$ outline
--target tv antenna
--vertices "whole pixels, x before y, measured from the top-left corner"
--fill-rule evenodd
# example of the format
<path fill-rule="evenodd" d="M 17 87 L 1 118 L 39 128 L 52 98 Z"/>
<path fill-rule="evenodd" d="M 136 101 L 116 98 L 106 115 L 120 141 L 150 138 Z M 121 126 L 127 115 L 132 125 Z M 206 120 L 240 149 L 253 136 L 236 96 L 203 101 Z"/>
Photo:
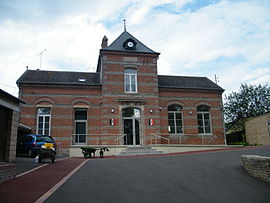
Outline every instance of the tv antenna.
<path fill-rule="evenodd" d="M 218 84 L 219 80 L 219 78 L 215 73 L 215 83 Z"/>
<path fill-rule="evenodd" d="M 47 51 L 47 49 L 45 49 L 38 54 L 37 55 L 37 56 L 40 55 L 40 68 L 39 69 L 43 68 L 42 67 L 42 56 L 45 51 Z"/>

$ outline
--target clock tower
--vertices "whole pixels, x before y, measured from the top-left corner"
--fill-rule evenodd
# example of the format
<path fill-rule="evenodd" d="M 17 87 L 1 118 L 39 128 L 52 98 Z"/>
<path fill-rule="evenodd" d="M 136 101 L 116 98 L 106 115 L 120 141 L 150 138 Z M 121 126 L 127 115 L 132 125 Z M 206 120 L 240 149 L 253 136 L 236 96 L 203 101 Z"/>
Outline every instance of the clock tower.
<path fill-rule="evenodd" d="M 151 135 L 151 133 L 159 133 L 159 125 L 160 121 L 159 114 L 159 97 L 158 86 L 157 63 L 159 54 L 146 46 L 128 32 L 125 30 L 119 37 L 108 46 L 101 48 L 97 70 L 100 74 L 102 86 L 102 111 L 102 131 L 106 134 L 126 134 L 123 144 L 132 145 L 146 145 L 148 141 L 147 137 Z"/>

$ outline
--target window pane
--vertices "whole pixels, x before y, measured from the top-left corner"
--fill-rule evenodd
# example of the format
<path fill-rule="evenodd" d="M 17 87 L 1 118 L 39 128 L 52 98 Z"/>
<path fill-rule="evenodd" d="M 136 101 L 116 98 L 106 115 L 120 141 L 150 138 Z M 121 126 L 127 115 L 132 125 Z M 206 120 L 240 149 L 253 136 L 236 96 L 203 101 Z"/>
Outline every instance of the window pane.
<path fill-rule="evenodd" d="M 86 141 L 86 135 L 79 135 L 79 142 L 81 143 L 85 143 Z"/>
<path fill-rule="evenodd" d="M 137 85 L 133 84 L 131 86 L 131 91 L 129 92 L 136 92 L 136 86 Z"/>
<path fill-rule="evenodd" d="M 131 84 L 135 84 L 135 75 L 130 75 L 131 79 Z"/>
<path fill-rule="evenodd" d="M 181 106 L 177 104 L 173 104 L 173 105 L 168 106 L 168 111 L 181 111 L 182 110 L 182 106 Z"/>
<path fill-rule="evenodd" d="M 38 123 L 38 128 L 42 130 L 43 126 L 43 125 L 42 121 L 41 123 Z"/>
<path fill-rule="evenodd" d="M 203 121 L 202 120 L 198 120 L 198 127 L 199 133 L 203 133 Z"/>
<path fill-rule="evenodd" d="M 133 117 L 134 115 L 134 108 L 126 108 L 122 110 L 122 113 L 123 117 Z"/>
<path fill-rule="evenodd" d="M 168 122 L 169 126 L 174 127 L 174 120 L 168 120 Z"/>
<path fill-rule="evenodd" d="M 206 111 L 210 111 L 210 107 L 206 105 L 201 105 L 197 107 L 197 111 L 201 111 L 202 112 Z"/>
<path fill-rule="evenodd" d="M 183 133 L 182 127 L 178 126 L 177 129 L 177 133 Z"/>
<path fill-rule="evenodd" d="M 210 127 L 205 127 L 205 133 L 211 133 L 211 131 Z"/>
<path fill-rule="evenodd" d="M 204 119 L 208 119 L 209 120 L 210 119 L 210 115 L 208 113 L 204 113 Z"/>
<path fill-rule="evenodd" d="M 182 120 L 178 120 L 177 118 L 176 122 L 176 126 L 182 126 Z"/>
<path fill-rule="evenodd" d="M 168 113 L 168 119 L 174 119 L 174 113 Z"/>
<path fill-rule="evenodd" d="M 38 115 L 46 115 L 50 114 L 50 108 L 48 107 L 40 107 L 42 108 L 38 108 Z"/>
<path fill-rule="evenodd" d="M 125 91 L 129 92 L 130 90 L 130 79 L 129 75 L 125 75 Z"/>
<path fill-rule="evenodd" d="M 75 130 L 75 134 L 86 134 L 86 122 L 76 122 Z"/>
<path fill-rule="evenodd" d="M 85 110 L 75 110 L 75 120 L 87 120 L 87 111 Z"/>
<path fill-rule="evenodd" d="M 199 126 L 198 129 L 199 133 L 204 133 L 203 127 L 201 126 Z"/>
<path fill-rule="evenodd" d="M 171 126 L 169 128 L 169 133 L 175 133 L 175 127 Z"/>
<path fill-rule="evenodd" d="M 38 117 L 38 122 L 41 123 L 43 122 L 43 117 L 41 116 Z"/>
<path fill-rule="evenodd" d="M 181 113 L 175 113 L 176 117 L 176 119 L 182 119 L 182 117 Z"/>
<path fill-rule="evenodd" d="M 125 71 L 125 73 L 136 74 L 136 69 L 128 68 L 126 69 L 125 69 L 124 73 Z"/>
<path fill-rule="evenodd" d="M 206 127 L 210 127 L 210 121 L 208 120 L 204 120 L 204 126 Z"/>
<path fill-rule="evenodd" d="M 130 79 L 129 75 L 126 75 L 125 78 L 125 90 L 126 92 L 130 92 Z"/>
<path fill-rule="evenodd" d="M 202 119 L 202 114 L 200 113 L 198 114 L 197 115 L 197 119 Z"/>
<path fill-rule="evenodd" d="M 45 123 L 49 123 L 49 116 L 46 116 L 45 119 Z"/>
<path fill-rule="evenodd" d="M 134 109 L 134 116 L 138 118 L 140 117 L 140 110 L 135 108 Z"/>

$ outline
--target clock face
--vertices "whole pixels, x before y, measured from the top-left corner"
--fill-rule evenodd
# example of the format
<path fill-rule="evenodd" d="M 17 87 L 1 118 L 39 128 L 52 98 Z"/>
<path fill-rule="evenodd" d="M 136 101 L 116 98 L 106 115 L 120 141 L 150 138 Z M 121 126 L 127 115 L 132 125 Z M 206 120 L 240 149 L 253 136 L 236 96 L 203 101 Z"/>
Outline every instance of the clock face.
<path fill-rule="evenodd" d="M 127 46 L 131 48 L 132 47 L 134 46 L 134 43 L 130 41 L 127 43 Z"/>

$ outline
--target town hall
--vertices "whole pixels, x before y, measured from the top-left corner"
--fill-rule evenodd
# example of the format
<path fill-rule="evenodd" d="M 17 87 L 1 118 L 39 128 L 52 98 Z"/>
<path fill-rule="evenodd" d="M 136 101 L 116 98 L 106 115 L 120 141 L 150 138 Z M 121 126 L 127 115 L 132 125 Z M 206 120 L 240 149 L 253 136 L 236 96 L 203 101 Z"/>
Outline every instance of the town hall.
<path fill-rule="evenodd" d="M 109 45 L 107 36 L 103 36 L 101 47 L 95 72 L 78 72 L 42 70 L 26 70 L 17 81 L 19 89 L 19 98 L 25 102 L 21 106 L 20 123 L 31 128 L 33 134 L 51 135 L 58 145 L 62 147 L 66 153 L 72 156 L 71 149 L 78 148 L 82 146 L 141 147 L 167 144 L 176 146 L 193 145 L 225 145 L 222 103 L 222 94 L 225 90 L 206 77 L 163 75 L 158 75 L 158 61 L 160 53 L 153 51 L 124 29 L 122 34 Z"/>

